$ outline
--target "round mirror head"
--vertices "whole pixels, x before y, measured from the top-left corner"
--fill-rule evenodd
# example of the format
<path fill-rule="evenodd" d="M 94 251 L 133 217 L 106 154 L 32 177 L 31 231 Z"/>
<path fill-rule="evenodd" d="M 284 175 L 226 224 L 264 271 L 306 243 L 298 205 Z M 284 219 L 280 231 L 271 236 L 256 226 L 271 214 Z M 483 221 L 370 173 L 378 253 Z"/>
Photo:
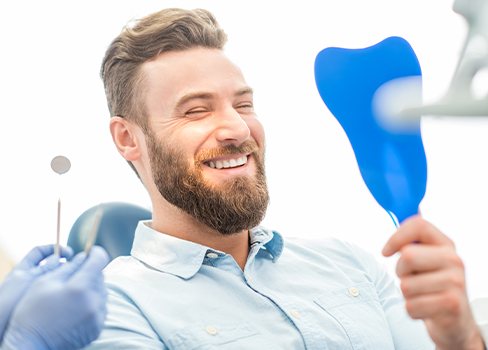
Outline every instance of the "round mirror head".
<path fill-rule="evenodd" d="M 51 162 L 51 167 L 53 171 L 59 174 L 63 174 L 69 171 L 71 164 L 68 158 L 64 156 L 60 155 L 55 157 L 54 157 Z"/>

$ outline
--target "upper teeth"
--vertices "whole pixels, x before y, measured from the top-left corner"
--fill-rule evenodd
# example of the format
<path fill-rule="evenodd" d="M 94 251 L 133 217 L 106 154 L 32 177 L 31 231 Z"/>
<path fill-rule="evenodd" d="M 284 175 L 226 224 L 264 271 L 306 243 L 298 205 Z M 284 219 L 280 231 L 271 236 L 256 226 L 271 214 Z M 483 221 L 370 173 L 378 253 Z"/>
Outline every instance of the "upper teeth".
<path fill-rule="evenodd" d="M 211 161 L 208 163 L 209 167 L 219 169 L 226 168 L 230 168 L 240 166 L 247 163 L 247 156 L 242 156 L 242 157 L 234 159 L 224 160 Z"/>

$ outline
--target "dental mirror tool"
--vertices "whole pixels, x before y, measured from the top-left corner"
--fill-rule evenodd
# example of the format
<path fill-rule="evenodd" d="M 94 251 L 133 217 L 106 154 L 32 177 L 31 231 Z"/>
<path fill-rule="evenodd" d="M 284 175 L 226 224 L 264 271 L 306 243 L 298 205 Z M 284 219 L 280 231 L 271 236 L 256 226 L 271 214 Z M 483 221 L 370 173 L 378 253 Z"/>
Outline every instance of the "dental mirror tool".
<path fill-rule="evenodd" d="M 54 172 L 60 175 L 64 174 L 69 171 L 71 167 L 71 163 L 67 157 L 59 155 L 52 159 L 51 163 L 51 167 Z M 57 206 L 57 227 L 56 238 L 55 251 L 55 255 L 60 256 L 60 228 L 61 206 L 61 194 L 59 194 Z"/>
<path fill-rule="evenodd" d="M 88 255 L 90 252 L 96 240 L 99 229 L 101 223 L 103 212 L 103 208 L 101 204 L 99 204 L 95 212 L 94 216 L 93 221 L 89 230 L 86 235 L 86 240 L 84 248 L 84 252 Z"/>

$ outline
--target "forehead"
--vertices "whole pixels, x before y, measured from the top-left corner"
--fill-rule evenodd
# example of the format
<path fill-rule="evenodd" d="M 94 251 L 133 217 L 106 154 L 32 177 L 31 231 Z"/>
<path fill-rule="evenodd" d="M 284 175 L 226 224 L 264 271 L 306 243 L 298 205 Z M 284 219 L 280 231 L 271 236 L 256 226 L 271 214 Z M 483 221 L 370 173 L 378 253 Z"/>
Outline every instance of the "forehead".
<path fill-rule="evenodd" d="M 201 91 L 218 94 L 232 94 L 237 90 L 241 90 L 247 86 L 241 70 L 225 55 L 223 51 L 218 49 L 197 48 L 187 50 L 164 53 L 152 60 L 144 63 L 141 67 L 146 89 L 146 94 L 149 99 L 156 97 L 163 98 L 168 102 L 189 93 L 196 91 Z"/>

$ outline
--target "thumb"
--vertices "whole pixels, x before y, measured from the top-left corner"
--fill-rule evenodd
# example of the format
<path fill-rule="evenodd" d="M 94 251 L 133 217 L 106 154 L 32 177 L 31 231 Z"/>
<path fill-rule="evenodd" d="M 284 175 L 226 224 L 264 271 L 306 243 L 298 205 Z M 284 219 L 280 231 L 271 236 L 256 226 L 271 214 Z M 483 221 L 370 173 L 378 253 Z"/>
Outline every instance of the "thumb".
<path fill-rule="evenodd" d="M 43 246 L 36 246 L 17 264 L 16 268 L 26 270 L 38 267 L 41 262 L 42 261 L 52 255 L 54 251 L 54 245 L 45 245 Z M 61 257 L 70 258 L 73 253 L 72 249 L 69 247 L 61 247 Z"/>

